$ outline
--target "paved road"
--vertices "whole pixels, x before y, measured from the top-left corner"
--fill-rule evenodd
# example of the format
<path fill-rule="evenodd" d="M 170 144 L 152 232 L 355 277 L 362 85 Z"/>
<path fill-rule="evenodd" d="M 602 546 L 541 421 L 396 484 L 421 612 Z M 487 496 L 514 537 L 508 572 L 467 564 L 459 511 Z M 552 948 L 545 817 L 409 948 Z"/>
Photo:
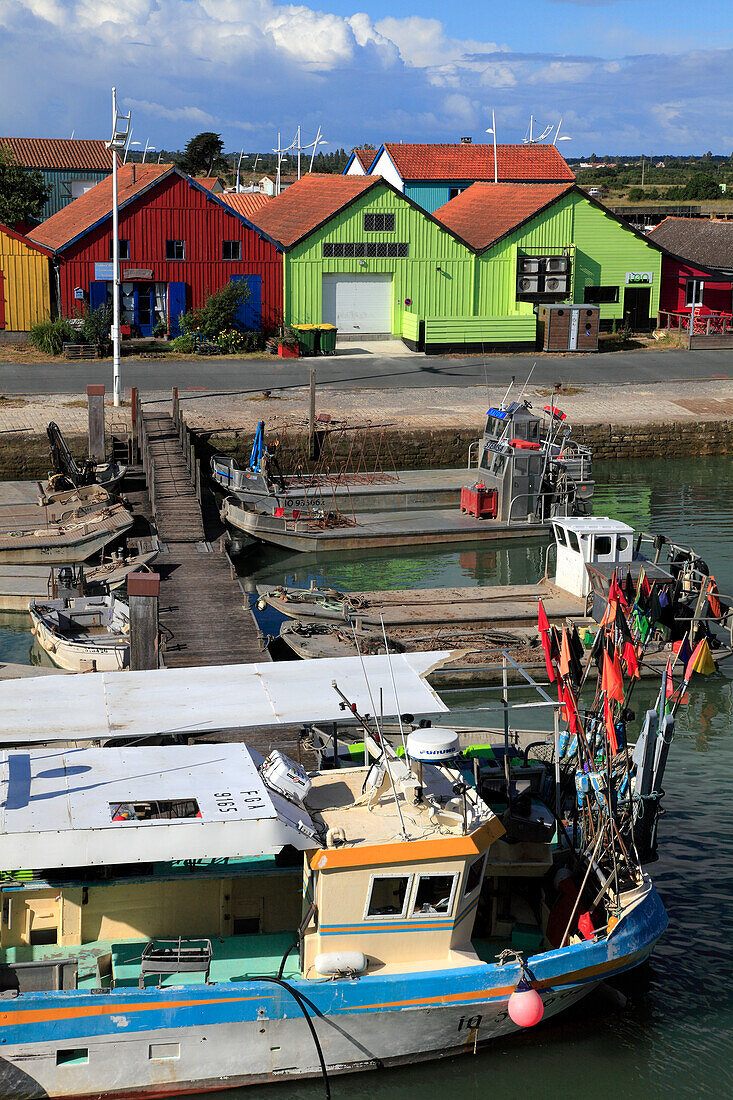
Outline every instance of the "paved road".
<path fill-rule="evenodd" d="M 231 392 L 271 390 L 307 385 L 310 366 L 317 366 L 318 386 L 331 385 L 338 389 L 449 387 L 465 385 L 508 385 L 513 375 L 523 381 L 535 360 L 530 355 L 444 358 L 419 355 L 393 356 L 363 355 L 356 349 L 350 353 L 316 360 L 186 361 L 122 361 L 122 387 L 138 386 L 142 391 L 165 390 L 177 385 L 180 389 Z M 587 385 L 598 383 L 653 383 L 733 377 L 733 351 L 719 350 L 689 352 L 682 350 L 648 351 L 550 357 L 538 352 L 532 382 L 543 385 L 558 382 Z M 2 362 L 0 346 L 0 393 L 83 393 L 88 382 L 101 382 L 112 388 L 112 362 L 17 364 Z"/>

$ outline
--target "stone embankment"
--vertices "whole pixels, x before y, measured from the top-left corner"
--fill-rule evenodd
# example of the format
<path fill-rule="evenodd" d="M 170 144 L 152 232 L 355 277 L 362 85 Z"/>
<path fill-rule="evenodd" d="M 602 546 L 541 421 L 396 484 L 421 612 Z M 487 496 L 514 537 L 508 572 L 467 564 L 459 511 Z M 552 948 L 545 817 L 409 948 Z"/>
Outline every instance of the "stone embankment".
<path fill-rule="evenodd" d="M 502 397 L 481 387 L 336 390 L 326 386 L 316 394 L 320 429 L 349 429 L 341 432 L 331 430 L 326 441 L 335 465 L 360 457 L 364 470 L 466 466 L 469 445 L 480 438 L 487 406 Z M 733 381 L 722 379 L 714 381 L 587 386 L 553 396 L 573 427 L 574 438 L 591 446 L 598 460 L 674 457 L 733 453 Z M 257 422 L 264 419 L 268 441 L 280 440 L 281 463 L 286 470 L 303 461 L 306 452 L 308 395 L 305 389 L 273 391 L 269 396 L 231 393 L 181 392 L 180 403 L 189 425 L 198 433 L 203 452 L 223 451 L 246 462 Z M 20 399 L 0 402 L 0 479 L 36 479 L 47 475 L 49 452 L 44 428 L 50 419 L 58 421 L 77 457 L 86 453 L 86 401 L 63 395 L 27 395 Z M 171 392 L 145 394 L 145 408 L 170 410 Z M 122 421 L 129 419 L 129 410 L 107 408 L 107 431 L 117 433 Z M 530 388 L 525 394 L 536 408 L 550 403 L 550 391 Z"/>

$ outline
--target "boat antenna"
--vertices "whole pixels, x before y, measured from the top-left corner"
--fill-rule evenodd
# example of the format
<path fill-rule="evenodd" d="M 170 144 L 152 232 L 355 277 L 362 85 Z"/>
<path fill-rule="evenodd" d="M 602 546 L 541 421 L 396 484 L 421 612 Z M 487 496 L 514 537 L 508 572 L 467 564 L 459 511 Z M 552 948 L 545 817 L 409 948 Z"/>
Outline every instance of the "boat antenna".
<path fill-rule="evenodd" d="M 380 619 L 389 669 L 390 673 L 401 738 L 406 761 L 408 758 L 406 740 L 402 721 L 401 710 L 399 703 L 391 655 L 387 639 L 385 625 L 382 611 L 380 614 Z"/>
<path fill-rule="evenodd" d="M 515 382 L 515 375 L 512 375 L 510 384 L 509 385 L 502 400 L 501 405 L 504 405 L 512 389 Z"/>
<path fill-rule="evenodd" d="M 407 832 L 390 764 L 386 741 L 384 735 L 384 718 L 382 709 L 381 716 L 381 721 L 377 723 L 381 739 L 383 759 L 389 778 L 400 824 L 402 838 L 406 840 L 411 839 Z M 375 716 L 375 722 L 377 713 L 371 689 L 359 644 L 355 625 L 352 621 L 352 629 L 355 643 L 372 708 L 372 712 Z M 382 691 L 380 687 L 380 708 L 382 705 Z"/>
<path fill-rule="evenodd" d="M 521 401 L 524 393 L 531 378 L 533 373 L 536 366 L 537 365 L 535 360 L 530 370 L 521 392 L 518 400 Z"/>

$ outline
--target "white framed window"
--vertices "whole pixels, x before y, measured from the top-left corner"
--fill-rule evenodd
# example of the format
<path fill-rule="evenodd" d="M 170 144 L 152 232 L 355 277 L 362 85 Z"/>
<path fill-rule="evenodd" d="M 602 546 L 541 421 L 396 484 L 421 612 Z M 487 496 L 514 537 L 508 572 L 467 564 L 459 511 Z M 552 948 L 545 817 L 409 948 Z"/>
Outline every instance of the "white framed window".
<path fill-rule="evenodd" d="M 484 853 L 472 862 L 469 866 L 467 872 L 464 886 L 463 897 L 466 898 L 473 895 L 481 886 L 483 879 L 485 863 L 486 863 L 487 853 Z"/>
<path fill-rule="evenodd" d="M 689 308 L 703 304 L 704 280 L 694 279 L 686 279 L 685 304 Z"/>
<path fill-rule="evenodd" d="M 404 918 L 407 911 L 407 904 L 411 894 L 411 888 L 414 876 L 410 874 L 373 874 L 370 879 L 369 889 L 365 913 L 365 919 L 372 920 L 386 920 Z"/>
<path fill-rule="evenodd" d="M 410 908 L 410 917 L 445 917 L 451 915 L 459 876 L 455 873 L 450 874 L 433 872 L 417 874 L 417 880 Z"/>
<path fill-rule="evenodd" d="M 185 241 L 181 240 L 166 240 L 166 260 L 171 261 L 185 260 Z"/>

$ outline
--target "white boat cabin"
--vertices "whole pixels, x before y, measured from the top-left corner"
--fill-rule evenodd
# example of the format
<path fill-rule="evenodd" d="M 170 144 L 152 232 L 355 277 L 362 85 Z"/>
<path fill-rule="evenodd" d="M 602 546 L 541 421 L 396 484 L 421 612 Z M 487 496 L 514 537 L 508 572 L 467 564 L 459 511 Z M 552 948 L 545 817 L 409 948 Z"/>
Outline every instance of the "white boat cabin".
<path fill-rule="evenodd" d="M 555 585 L 580 598 L 587 597 L 591 590 L 591 580 L 587 568 L 588 564 L 621 565 L 632 562 L 634 553 L 633 543 L 634 529 L 625 523 L 604 517 L 555 518 L 553 525 L 556 548 L 556 564 Z"/>

